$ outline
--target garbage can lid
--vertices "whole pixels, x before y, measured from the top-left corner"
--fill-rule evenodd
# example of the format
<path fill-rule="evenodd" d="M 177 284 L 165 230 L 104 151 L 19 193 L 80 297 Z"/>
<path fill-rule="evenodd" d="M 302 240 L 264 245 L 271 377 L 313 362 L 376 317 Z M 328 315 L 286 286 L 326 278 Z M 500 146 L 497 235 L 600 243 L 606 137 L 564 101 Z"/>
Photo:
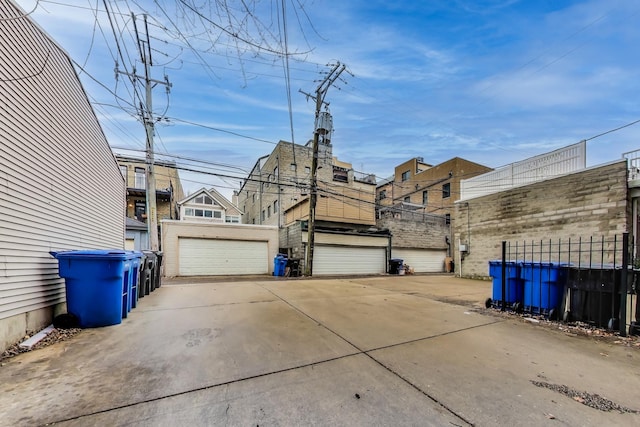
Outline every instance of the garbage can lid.
<path fill-rule="evenodd" d="M 115 259 L 121 259 L 123 260 L 138 257 L 133 251 L 128 251 L 116 249 L 104 249 L 100 250 L 81 250 L 57 252 L 51 252 L 49 253 L 57 259 L 67 259 L 71 258 L 84 259 L 100 259 L 104 258 Z"/>

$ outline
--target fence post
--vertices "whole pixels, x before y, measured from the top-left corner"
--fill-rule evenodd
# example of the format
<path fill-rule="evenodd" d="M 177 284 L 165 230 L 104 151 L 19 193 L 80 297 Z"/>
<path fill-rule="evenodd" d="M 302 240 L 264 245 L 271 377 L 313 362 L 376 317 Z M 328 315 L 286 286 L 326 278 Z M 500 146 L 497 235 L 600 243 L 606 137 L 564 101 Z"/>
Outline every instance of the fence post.
<path fill-rule="evenodd" d="M 506 296 L 505 298 L 506 290 L 506 241 L 502 241 L 502 272 L 501 270 L 502 278 L 502 282 L 501 284 L 502 288 L 502 292 L 501 311 L 506 311 Z"/>
<path fill-rule="evenodd" d="M 629 233 L 623 233 L 622 263 L 620 294 L 620 299 L 619 328 L 620 336 L 626 336 L 627 303 L 627 278 L 629 262 Z"/>

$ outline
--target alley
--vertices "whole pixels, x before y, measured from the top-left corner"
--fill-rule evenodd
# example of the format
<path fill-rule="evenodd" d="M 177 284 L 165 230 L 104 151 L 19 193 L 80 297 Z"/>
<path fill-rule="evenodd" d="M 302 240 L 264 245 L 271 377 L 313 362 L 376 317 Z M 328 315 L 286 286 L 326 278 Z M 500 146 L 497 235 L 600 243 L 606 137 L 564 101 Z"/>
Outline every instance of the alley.
<path fill-rule="evenodd" d="M 482 303 L 490 293 L 490 282 L 463 280 L 448 276 L 386 276 L 348 279 L 223 281 L 194 283 L 168 283 L 146 298 L 119 326 L 85 330 L 71 340 L 13 358 L 0 368 L 0 425 L 172 425 L 435 425 L 639 425 L 640 419 L 640 407 L 636 394 L 640 387 L 640 349 L 564 334 L 551 328 L 487 313 Z M 623 410 L 603 411 L 588 406 L 579 398 L 557 392 L 563 387 L 603 398 Z"/>

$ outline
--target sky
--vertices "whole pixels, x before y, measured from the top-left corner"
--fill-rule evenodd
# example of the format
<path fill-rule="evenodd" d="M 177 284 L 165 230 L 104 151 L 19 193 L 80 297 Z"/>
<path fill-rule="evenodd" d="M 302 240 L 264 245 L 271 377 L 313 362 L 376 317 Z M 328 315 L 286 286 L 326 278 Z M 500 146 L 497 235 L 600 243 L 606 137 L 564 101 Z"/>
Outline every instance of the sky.
<path fill-rule="evenodd" d="M 137 90 L 125 73 L 145 74 L 138 50 L 132 13 L 141 39 L 146 40 L 144 17 L 146 13 L 152 62 L 151 77 L 162 83 L 166 76 L 172 87 L 157 83 L 152 91 L 156 159 L 173 160 L 181 167 L 205 173 L 179 172 L 186 193 L 212 186 L 229 198 L 260 157 L 269 154 L 279 139 L 304 144 L 313 136 L 315 102 L 299 91 L 313 94 L 333 63 L 346 64 L 346 69 L 324 97 L 334 121 L 333 154 L 359 172 L 372 173 L 380 180 L 392 175 L 396 165 L 417 156 L 434 165 L 457 156 L 495 168 L 587 139 L 587 166 L 620 159 L 623 153 L 640 149 L 640 123 L 623 127 L 640 119 L 640 54 L 640 2 L 633 0 L 566 1 L 562 0 L 440 0 L 418 1 L 357 0 L 243 0 L 16 0 L 19 5 L 71 56 L 113 151 L 144 156 L 145 131 L 135 106 L 146 100 L 139 80 Z"/>

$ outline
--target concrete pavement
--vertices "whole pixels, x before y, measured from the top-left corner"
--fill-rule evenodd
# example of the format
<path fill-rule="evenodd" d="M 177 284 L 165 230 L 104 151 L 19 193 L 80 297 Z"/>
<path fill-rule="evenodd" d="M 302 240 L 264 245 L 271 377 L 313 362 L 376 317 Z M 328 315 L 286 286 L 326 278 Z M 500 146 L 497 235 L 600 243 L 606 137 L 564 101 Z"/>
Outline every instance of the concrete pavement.
<path fill-rule="evenodd" d="M 604 412 L 584 405 L 575 399 L 531 383 L 538 381 L 596 394 L 630 409 L 640 411 L 640 350 L 566 335 L 547 328 L 487 314 L 482 301 L 491 294 L 491 282 L 473 281 L 444 276 L 386 276 L 361 278 L 298 280 L 262 280 L 204 283 L 167 282 L 144 300 L 119 326 L 85 330 L 71 340 L 13 358 L 0 368 L 0 425 L 170 425 L 438 425 L 640 425 L 639 413 Z"/>

